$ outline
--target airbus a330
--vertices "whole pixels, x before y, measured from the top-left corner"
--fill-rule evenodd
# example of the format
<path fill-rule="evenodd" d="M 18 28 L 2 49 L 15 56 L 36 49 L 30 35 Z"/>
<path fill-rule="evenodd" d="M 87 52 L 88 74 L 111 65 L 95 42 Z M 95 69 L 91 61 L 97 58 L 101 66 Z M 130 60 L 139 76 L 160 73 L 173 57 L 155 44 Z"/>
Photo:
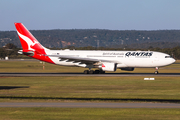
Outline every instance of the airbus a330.
<path fill-rule="evenodd" d="M 89 69 L 84 71 L 85 74 L 92 74 L 105 73 L 105 71 L 115 71 L 118 69 L 129 71 L 133 71 L 135 67 L 136 68 L 156 68 L 155 74 L 158 74 L 158 68 L 160 67 L 169 65 L 175 62 L 175 59 L 173 58 L 169 55 L 164 53 L 152 51 L 111 51 L 89 50 L 52 50 L 48 49 L 41 45 L 38 41 L 28 30 L 22 23 L 15 23 L 15 25 L 22 47 L 23 50 L 20 50 L 19 53 L 23 54 L 36 59 L 50 63 L 58 65 L 69 66 L 74 66 L 87 68 Z M 92 68 L 97 68 L 97 70 L 93 71 Z"/>

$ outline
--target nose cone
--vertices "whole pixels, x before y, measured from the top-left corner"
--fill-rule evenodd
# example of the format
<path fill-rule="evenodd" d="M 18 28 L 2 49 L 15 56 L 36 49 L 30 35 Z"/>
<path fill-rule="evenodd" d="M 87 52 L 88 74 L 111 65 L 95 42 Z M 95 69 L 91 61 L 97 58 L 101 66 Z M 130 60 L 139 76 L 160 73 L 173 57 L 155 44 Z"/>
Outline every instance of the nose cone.
<path fill-rule="evenodd" d="M 166 61 L 167 65 L 173 64 L 176 60 L 174 58 L 165 59 L 168 61 Z"/>
<path fill-rule="evenodd" d="M 172 61 L 173 64 L 176 60 L 174 58 L 173 57 L 171 61 Z"/>

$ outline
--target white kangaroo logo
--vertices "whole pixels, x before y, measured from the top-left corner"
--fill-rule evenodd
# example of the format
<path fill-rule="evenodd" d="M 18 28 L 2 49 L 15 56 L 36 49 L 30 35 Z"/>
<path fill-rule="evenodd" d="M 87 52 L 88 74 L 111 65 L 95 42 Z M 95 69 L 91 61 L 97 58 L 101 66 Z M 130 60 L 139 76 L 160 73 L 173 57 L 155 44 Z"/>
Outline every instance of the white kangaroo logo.
<path fill-rule="evenodd" d="M 35 50 L 31 47 L 38 43 L 37 41 L 33 42 L 32 40 L 27 37 L 23 35 L 18 32 L 17 32 L 20 37 L 28 44 L 28 50 L 33 50 L 33 51 Z"/>

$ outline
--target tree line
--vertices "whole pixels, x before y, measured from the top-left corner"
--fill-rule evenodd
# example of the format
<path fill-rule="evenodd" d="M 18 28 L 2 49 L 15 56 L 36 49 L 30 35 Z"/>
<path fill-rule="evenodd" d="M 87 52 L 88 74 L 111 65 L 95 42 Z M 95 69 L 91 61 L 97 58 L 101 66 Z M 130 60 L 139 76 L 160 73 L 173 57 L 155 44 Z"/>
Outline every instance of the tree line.
<path fill-rule="evenodd" d="M 58 48 L 66 48 L 67 46 L 84 47 L 90 46 L 97 47 L 105 47 L 110 48 L 108 47 L 117 48 L 144 48 L 142 49 L 151 47 L 150 46 L 162 48 L 172 48 L 178 46 L 180 46 L 180 30 L 161 30 L 149 31 L 127 30 L 111 30 L 91 29 L 73 29 L 69 30 L 31 30 L 32 33 L 38 40 L 43 46 L 51 48 L 55 47 Z M 4 46 L 8 43 L 12 43 L 18 47 L 21 47 L 17 33 L 14 31 L 0 31 L 0 47 Z"/>

